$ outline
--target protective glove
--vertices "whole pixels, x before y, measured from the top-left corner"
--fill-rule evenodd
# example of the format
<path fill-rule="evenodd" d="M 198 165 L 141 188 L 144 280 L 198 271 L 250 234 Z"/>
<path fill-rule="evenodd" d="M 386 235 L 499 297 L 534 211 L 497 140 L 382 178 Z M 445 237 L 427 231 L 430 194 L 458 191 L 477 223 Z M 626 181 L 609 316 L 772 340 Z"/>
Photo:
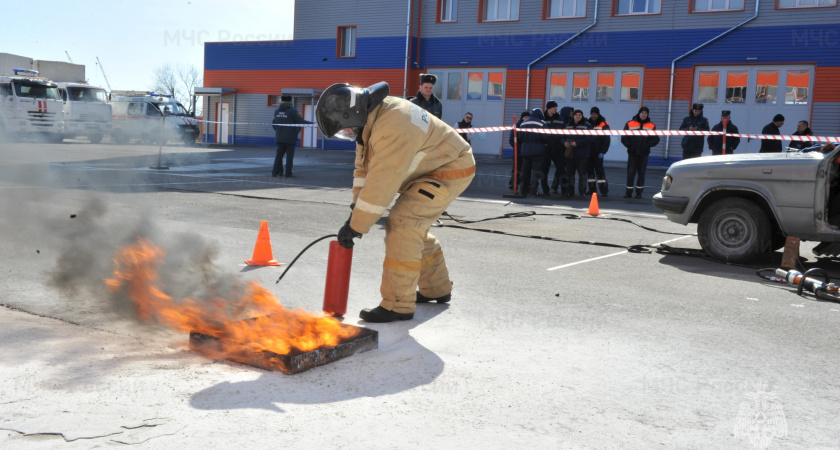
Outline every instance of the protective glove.
<path fill-rule="evenodd" d="M 344 247 L 349 249 L 354 246 L 353 238 L 361 238 L 362 234 L 352 229 L 350 225 L 350 220 L 348 220 L 340 229 L 337 234 L 337 240 L 340 245 Z"/>

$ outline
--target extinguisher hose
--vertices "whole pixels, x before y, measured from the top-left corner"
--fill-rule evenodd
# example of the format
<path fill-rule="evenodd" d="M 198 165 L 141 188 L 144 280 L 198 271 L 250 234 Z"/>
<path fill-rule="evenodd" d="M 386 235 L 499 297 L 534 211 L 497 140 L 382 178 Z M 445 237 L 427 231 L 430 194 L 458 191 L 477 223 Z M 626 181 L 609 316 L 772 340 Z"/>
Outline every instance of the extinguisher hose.
<path fill-rule="evenodd" d="M 306 246 L 289 264 L 285 269 L 278 279 L 277 278 L 276 284 L 280 282 L 280 281 L 285 275 L 295 262 L 312 246 L 320 241 L 333 237 L 337 237 L 337 234 L 331 234 L 319 238 L 315 240 Z"/>

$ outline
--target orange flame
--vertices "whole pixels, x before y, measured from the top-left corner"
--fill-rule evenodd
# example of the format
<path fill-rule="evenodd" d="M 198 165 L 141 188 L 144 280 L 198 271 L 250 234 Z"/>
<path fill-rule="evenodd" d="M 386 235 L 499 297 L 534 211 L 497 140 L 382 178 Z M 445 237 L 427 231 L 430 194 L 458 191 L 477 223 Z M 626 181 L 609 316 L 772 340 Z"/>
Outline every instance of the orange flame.
<path fill-rule="evenodd" d="M 164 262 L 165 251 L 146 238 L 138 238 L 136 244 L 118 249 L 113 260 L 115 266 L 113 277 L 103 280 L 111 292 L 124 291 L 131 300 L 137 317 L 143 321 L 162 324 L 178 331 L 186 332 L 193 331 L 221 338 L 232 343 L 248 346 L 253 351 L 265 350 L 285 355 L 294 350 L 306 352 L 321 348 L 334 346 L 358 334 L 358 330 L 344 326 L 332 317 L 319 315 L 301 310 L 291 310 L 284 308 L 273 294 L 255 282 L 250 282 L 241 297 L 232 299 L 218 298 L 198 301 L 188 298 L 176 300 L 167 294 L 159 279 L 158 268 Z"/>

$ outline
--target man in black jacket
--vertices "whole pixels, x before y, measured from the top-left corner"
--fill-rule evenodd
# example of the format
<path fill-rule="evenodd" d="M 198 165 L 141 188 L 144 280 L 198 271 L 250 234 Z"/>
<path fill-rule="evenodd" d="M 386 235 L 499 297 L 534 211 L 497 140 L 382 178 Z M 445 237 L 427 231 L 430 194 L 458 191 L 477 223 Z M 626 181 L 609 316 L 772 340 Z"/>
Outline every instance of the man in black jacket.
<path fill-rule="evenodd" d="M 776 114 L 773 119 L 773 121 L 764 127 L 761 134 L 766 135 L 781 135 L 780 127 L 784 124 L 785 117 L 781 114 Z M 762 139 L 759 153 L 782 153 L 782 141 L 773 139 Z"/>
<path fill-rule="evenodd" d="M 731 122 L 731 113 L 727 110 L 721 111 L 721 121 L 713 127 L 711 131 L 724 131 L 723 121 L 726 120 L 725 134 L 727 133 L 725 149 L 724 151 L 723 139 L 723 135 L 710 135 L 707 139 L 708 146 L 712 151 L 712 155 L 732 154 L 738 146 L 740 142 L 740 137 L 735 136 L 731 136 L 731 134 L 738 134 L 740 129 Z"/>
<path fill-rule="evenodd" d="M 538 193 L 538 187 L 542 179 L 545 175 L 542 171 L 542 162 L 545 157 L 547 134 L 524 131 L 528 129 L 545 129 L 545 125 L 543 113 L 538 107 L 531 111 L 530 117 L 521 124 L 520 131 L 517 132 L 517 140 L 520 144 L 520 151 L 523 160 L 523 164 L 520 172 L 519 189 L 520 193 L 528 192 L 531 196 L 542 197 L 546 195 Z"/>
<path fill-rule="evenodd" d="M 797 127 L 797 131 L 793 133 L 793 135 L 800 136 L 809 136 L 814 135 L 809 127 L 808 121 L 803 120 L 798 122 Z M 815 144 L 811 141 L 790 141 L 789 147 L 801 150 L 810 147 Z"/>
<path fill-rule="evenodd" d="M 552 161 L 554 163 L 555 169 L 553 180 L 551 186 L 551 192 L 556 195 L 558 192 L 558 188 L 563 187 L 563 192 L 565 195 L 566 187 L 566 170 L 564 152 L 564 139 L 563 135 L 557 134 L 547 134 L 546 158 L 543 163 L 543 171 L 544 176 L 543 187 L 544 193 L 548 194 L 547 181 Z M 566 123 L 557 111 L 558 104 L 554 101 L 550 101 L 546 103 L 545 118 L 546 128 L 553 129 L 565 129 Z"/>
<path fill-rule="evenodd" d="M 701 103 L 694 103 L 689 116 L 685 117 L 679 129 L 685 131 L 710 131 L 710 126 L 707 118 L 703 116 L 703 111 L 704 105 Z M 701 156 L 704 149 L 704 135 L 694 135 L 692 136 L 684 136 L 681 143 L 683 150 L 683 159 L 688 159 Z"/>
<path fill-rule="evenodd" d="M 429 112 L 440 120 L 442 117 L 442 104 L 434 94 L 434 87 L 437 80 L 436 76 L 432 74 L 420 74 L 420 88 L 415 98 L 410 101 Z"/>
<path fill-rule="evenodd" d="M 284 174 L 283 161 L 284 154 L 286 157 L 285 177 L 292 177 L 293 163 L 294 153 L 298 135 L 300 131 L 300 127 L 288 125 L 301 124 L 309 124 L 313 123 L 302 118 L 292 105 L 292 97 L 289 95 L 282 95 L 279 107 L 275 110 L 273 122 L 275 131 L 275 139 L 277 146 L 276 155 L 272 172 L 272 177 L 278 177 Z"/>
<path fill-rule="evenodd" d="M 620 138 L 622 143 L 627 149 L 628 156 L 626 190 L 624 198 L 631 198 L 633 193 L 635 180 L 635 198 L 641 199 L 644 188 L 646 170 L 651 147 L 657 146 L 660 141 L 660 137 L 656 135 L 642 135 L 638 136 L 624 135 Z M 649 110 L 646 106 L 642 106 L 636 116 L 625 124 L 624 130 L 637 130 L 642 131 L 647 130 L 652 131 L 656 128 L 649 118 Z"/>
<path fill-rule="evenodd" d="M 604 168 L 604 155 L 609 149 L 612 138 L 608 135 L 597 135 L 592 137 L 590 144 L 590 156 L 587 166 L 589 190 L 588 195 L 596 192 L 596 179 L 598 189 L 603 197 L 607 197 L 609 188 Z M 592 107 L 590 111 L 590 123 L 594 130 L 610 130 L 609 124 L 601 114 L 598 107 Z"/>

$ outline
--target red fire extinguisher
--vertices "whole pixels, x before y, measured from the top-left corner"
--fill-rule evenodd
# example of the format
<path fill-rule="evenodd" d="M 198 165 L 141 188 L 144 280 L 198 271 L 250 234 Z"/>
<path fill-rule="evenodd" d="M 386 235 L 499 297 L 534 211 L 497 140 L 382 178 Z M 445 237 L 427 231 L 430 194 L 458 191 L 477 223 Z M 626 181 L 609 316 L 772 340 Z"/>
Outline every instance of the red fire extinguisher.
<path fill-rule="evenodd" d="M 337 240 L 330 241 L 326 282 L 323 309 L 325 313 L 337 316 L 342 316 L 346 313 L 353 251 L 352 248 L 346 248 L 340 245 Z"/>

